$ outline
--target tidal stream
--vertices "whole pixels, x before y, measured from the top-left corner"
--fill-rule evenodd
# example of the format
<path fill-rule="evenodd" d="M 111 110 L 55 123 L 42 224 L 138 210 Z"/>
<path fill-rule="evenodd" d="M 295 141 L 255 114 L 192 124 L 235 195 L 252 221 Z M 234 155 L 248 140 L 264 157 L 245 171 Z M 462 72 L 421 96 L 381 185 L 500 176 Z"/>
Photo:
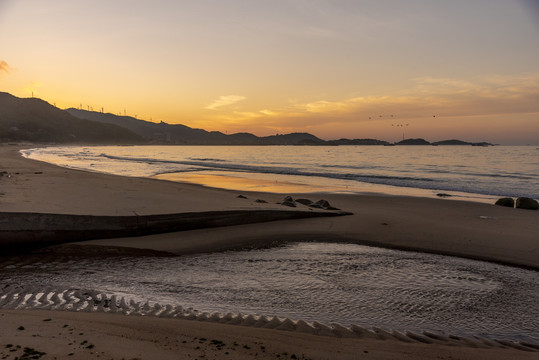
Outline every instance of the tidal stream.
<path fill-rule="evenodd" d="M 539 344 L 539 277 L 538 272 L 485 262 L 437 255 L 392 250 L 349 244 L 298 243 L 269 249 L 229 252 L 176 257 L 142 257 L 62 258 L 43 261 L 19 262 L 20 258 L 0 258 L 0 301 L 15 286 L 29 293 L 44 292 L 54 289 L 92 290 L 140 302 L 176 305 L 208 312 L 253 314 L 320 322 L 326 324 L 334 322 L 347 326 L 353 324 L 369 328 L 373 326 L 401 331 L 430 331 L 448 335 L 470 336 L 477 335 L 492 339 L 524 340 Z"/>

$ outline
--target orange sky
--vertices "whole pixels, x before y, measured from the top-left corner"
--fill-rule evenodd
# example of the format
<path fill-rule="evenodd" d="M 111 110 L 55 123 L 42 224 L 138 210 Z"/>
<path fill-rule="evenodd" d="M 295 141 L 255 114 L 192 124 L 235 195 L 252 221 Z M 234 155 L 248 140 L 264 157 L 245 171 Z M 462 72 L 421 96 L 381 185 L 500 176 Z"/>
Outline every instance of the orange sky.
<path fill-rule="evenodd" d="M 306 131 L 325 139 L 342 138 L 376 138 L 393 141 L 406 137 L 423 137 L 432 141 L 453 138 L 509 144 L 539 144 L 539 7 L 532 1 L 479 0 L 385 1 L 262 0 L 138 1 L 0 0 L 0 89 L 21 97 L 37 96 L 61 107 L 80 107 L 130 115 L 147 120 L 162 121 L 229 133 L 245 131 L 261 135 Z"/>

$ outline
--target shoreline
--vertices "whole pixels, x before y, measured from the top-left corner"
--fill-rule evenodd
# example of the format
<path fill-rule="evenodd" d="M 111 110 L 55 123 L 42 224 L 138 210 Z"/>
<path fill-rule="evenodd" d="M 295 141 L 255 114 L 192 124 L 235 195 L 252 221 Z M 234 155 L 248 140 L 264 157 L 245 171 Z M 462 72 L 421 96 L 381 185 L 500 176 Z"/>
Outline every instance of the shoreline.
<path fill-rule="evenodd" d="M 141 175 L 148 178 L 199 185 L 205 187 L 230 191 L 244 191 L 260 193 L 273 193 L 277 194 L 290 193 L 301 193 L 305 194 L 314 193 L 326 193 L 356 195 L 401 196 L 433 198 L 444 198 L 454 200 L 492 204 L 498 199 L 507 195 L 498 195 L 478 193 L 469 193 L 456 190 L 448 190 L 410 187 L 366 182 L 356 182 L 357 188 L 349 184 L 330 184 L 317 182 L 314 178 L 307 177 L 296 183 L 293 176 L 273 174 L 270 179 L 265 174 L 251 174 L 221 171 L 216 172 L 211 170 L 201 172 L 168 172 L 151 175 Z M 109 173 L 89 168 L 66 167 L 70 169 L 105 174 Z M 27 153 L 22 155 L 26 157 Z M 151 147 L 154 145 L 146 145 Z"/>
<path fill-rule="evenodd" d="M 310 240 L 343 242 L 460 256 L 504 263 L 539 270 L 539 250 L 535 236 L 539 231 L 538 212 L 463 201 L 384 195 L 360 195 L 321 193 L 297 194 L 280 194 L 216 189 L 193 184 L 142 178 L 132 178 L 67 169 L 22 157 L 18 153 L 19 146 L 0 146 L 0 172 L 5 171 L 4 176 L 0 176 L 0 205 L 4 211 L 91 215 L 128 216 L 214 211 L 290 210 L 276 202 L 282 202 L 285 195 L 313 200 L 326 199 L 333 206 L 354 214 L 345 217 L 284 220 L 272 223 L 244 224 L 135 237 L 90 240 L 45 248 L 46 256 L 100 256 L 118 253 L 176 255 L 269 246 L 276 243 Z M 137 350 L 140 358 L 152 358 L 155 351 L 163 354 L 162 358 L 178 358 L 178 349 L 189 350 L 184 354 L 222 354 L 207 342 L 191 349 L 166 345 L 169 328 L 181 328 L 183 336 L 211 338 L 212 335 L 237 339 L 238 343 L 250 341 L 251 349 L 255 345 L 253 337 L 278 350 L 271 353 L 271 359 L 278 354 L 302 354 L 311 359 L 332 358 L 337 351 L 340 359 L 355 358 L 360 354 L 366 358 L 383 359 L 402 357 L 421 359 L 441 355 L 472 359 L 526 358 L 530 353 L 505 346 L 485 348 L 480 343 L 470 347 L 434 341 L 430 345 L 418 340 L 408 343 L 390 336 L 387 341 L 363 337 L 349 338 L 344 333 L 334 338 L 293 332 L 213 323 L 207 319 L 200 321 L 129 316 L 92 312 L 88 314 L 58 311 L 0 309 L 0 319 L 11 325 L 19 322 L 44 330 L 38 335 L 4 327 L 2 338 L 13 339 L 12 343 L 35 347 L 50 354 L 69 349 L 68 342 L 58 343 L 69 334 L 58 336 L 56 350 L 47 344 L 58 330 L 44 318 L 60 319 L 78 324 L 82 328 L 95 328 L 95 337 L 104 340 L 96 349 L 114 359 L 125 355 L 114 348 Z M 94 358 L 79 348 L 74 358 Z M 234 358 L 254 358 L 253 352 L 244 352 Z M 256 358 L 270 358 L 270 352 L 263 353 L 259 351 Z M 148 337 L 155 337 L 153 341 L 140 341 L 142 332 Z M 116 337 L 104 336 L 118 326 Z M 128 332 L 132 326 L 137 326 L 138 336 Z M 296 339 L 297 343 L 287 342 L 288 337 Z"/>
<path fill-rule="evenodd" d="M 146 236 L 97 240 L 75 243 L 79 245 L 119 246 L 170 252 L 177 255 L 254 246 L 265 246 L 275 239 L 284 239 L 288 241 L 315 240 L 331 240 L 465 257 L 530 268 L 539 269 L 539 249 L 536 245 L 535 235 L 539 232 L 539 212 L 450 199 L 437 199 L 402 196 L 318 193 L 300 194 L 284 194 L 234 191 L 207 187 L 200 185 L 147 178 L 126 177 L 68 169 L 22 157 L 18 152 L 21 146 L 0 146 L 0 155 L 6 175 L 0 177 L 2 192 L 0 203 L 4 212 L 24 212 L 108 216 L 131 216 L 213 211 L 289 210 L 293 209 L 310 211 L 308 207 L 298 204 L 295 209 L 280 205 L 286 195 L 291 195 L 294 199 L 307 197 L 314 201 L 325 199 L 333 206 L 354 215 L 335 218 L 315 219 L 280 220 L 278 227 L 271 223 L 261 223 L 184 231 Z"/>

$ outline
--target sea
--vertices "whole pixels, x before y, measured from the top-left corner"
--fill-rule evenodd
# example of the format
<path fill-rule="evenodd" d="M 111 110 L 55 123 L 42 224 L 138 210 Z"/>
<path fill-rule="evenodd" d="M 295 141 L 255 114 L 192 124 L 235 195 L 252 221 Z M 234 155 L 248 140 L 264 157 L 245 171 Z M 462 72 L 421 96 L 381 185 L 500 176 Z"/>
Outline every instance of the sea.
<path fill-rule="evenodd" d="M 539 344 L 539 276 L 537 271 L 466 259 L 350 244 L 334 244 L 317 238 L 317 242 L 290 243 L 274 248 L 172 257 L 132 257 L 31 260 L 3 258 L 0 266 L 0 307 L 57 307 L 88 308 L 84 297 L 93 294 L 109 302 L 122 298 L 123 304 L 160 304 L 164 306 L 179 306 L 197 312 L 247 314 L 330 324 L 354 325 L 420 333 L 424 331 L 470 337 L 479 336 L 489 339 L 504 339 Z M 539 149 L 531 146 L 341 146 L 335 147 L 275 146 L 63 146 L 22 150 L 24 156 L 70 168 L 113 174 L 192 182 L 208 186 L 232 189 L 289 193 L 313 192 L 374 193 L 436 197 L 440 193 L 459 199 L 491 203 L 501 196 L 539 198 Z"/>
<path fill-rule="evenodd" d="M 283 193 L 326 192 L 353 193 L 380 193 L 396 195 L 433 196 L 440 194 L 450 195 L 455 199 L 490 202 L 500 197 L 524 197 L 539 198 L 539 148 L 532 146 L 291 146 L 78 146 L 68 147 L 63 146 L 22 150 L 23 156 L 71 168 L 128 176 L 154 177 L 168 180 L 193 182 L 208 186 L 238 190 L 266 191 Z"/>

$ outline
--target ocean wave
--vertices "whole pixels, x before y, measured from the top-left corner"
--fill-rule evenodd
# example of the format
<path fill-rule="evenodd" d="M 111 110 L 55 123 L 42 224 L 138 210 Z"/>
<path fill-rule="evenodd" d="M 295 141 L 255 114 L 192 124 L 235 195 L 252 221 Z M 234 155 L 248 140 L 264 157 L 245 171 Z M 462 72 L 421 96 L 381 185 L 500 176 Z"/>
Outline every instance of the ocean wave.
<path fill-rule="evenodd" d="M 309 149 L 305 154 L 297 148 L 280 148 L 267 152 L 268 148 L 253 148 L 247 153 L 234 150 L 228 152 L 228 146 L 220 149 L 200 147 L 159 147 L 154 149 L 150 147 L 125 149 L 116 147 L 79 148 L 73 147 L 22 150 L 23 156 L 47 161 L 74 168 L 136 176 L 153 176 L 163 174 L 210 171 L 224 173 L 228 172 L 241 177 L 250 174 L 273 179 L 275 175 L 287 177 L 291 180 L 301 183 L 300 176 L 308 183 L 318 182 L 329 188 L 347 186 L 349 190 L 361 189 L 361 183 L 441 191 L 451 191 L 493 196 L 502 196 L 539 198 L 539 173 L 532 153 L 523 158 L 513 159 L 503 151 L 482 160 L 475 158 L 471 163 L 466 154 L 456 155 L 448 152 L 444 158 L 416 158 L 412 152 L 403 151 L 388 157 L 383 148 L 372 149 L 372 156 L 363 153 L 360 159 L 344 149 L 331 149 L 342 152 L 328 159 L 323 151 L 316 157 L 318 149 Z"/>
<path fill-rule="evenodd" d="M 202 170 L 227 171 L 233 171 L 266 174 L 273 174 L 299 176 L 318 177 L 334 179 L 364 181 L 369 180 L 375 180 L 384 181 L 383 183 L 394 181 L 412 181 L 435 182 L 436 179 L 426 178 L 380 175 L 357 174 L 349 173 L 335 173 L 327 172 L 307 171 L 302 169 L 287 167 L 268 166 L 256 165 L 249 165 L 229 163 L 225 164 L 205 161 L 169 160 L 161 159 L 124 157 L 101 154 L 106 158 L 124 161 L 139 162 L 149 164 L 161 163 L 166 164 L 173 164 L 193 166 L 199 166 Z M 158 175 L 164 173 L 173 173 L 173 169 L 155 174 Z"/>

